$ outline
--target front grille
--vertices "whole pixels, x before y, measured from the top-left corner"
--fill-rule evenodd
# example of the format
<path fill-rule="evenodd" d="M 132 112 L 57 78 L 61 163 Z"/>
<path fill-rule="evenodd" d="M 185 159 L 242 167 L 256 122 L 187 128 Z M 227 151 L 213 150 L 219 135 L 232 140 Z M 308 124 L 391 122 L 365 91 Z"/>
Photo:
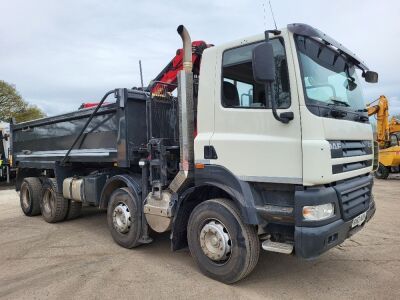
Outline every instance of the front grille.
<path fill-rule="evenodd" d="M 329 140 L 331 152 L 331 157 L 334 158 L 351 157 L 355 156 L 368 155 L 373 153 L 373 145 L 372 141 L 368 140 L 355 141 L 347 140 Z"/>
<path fill-rule="evenodd" d="M 368 175 L 369 176 L 364 176 L 355 178 L 351 180 L 348 180 L 334 187 L 337 193 L 342 214 L 343 219 L 347 221 L 353 218 L 363 212 L 367 210 L 369 206 L 371 196 L 372 184 L 372 176 Z"/>
<path fill-rule="evenodd" d="M 346 163 L 334 165 L 332 167 L 332 173 L 335 174 L 352 171 L 355 170 L 364 168 L 369 167 L 372 165 L 372 160 L 367 160 L 363 161 L 359 161 L 357 162 Z"/>

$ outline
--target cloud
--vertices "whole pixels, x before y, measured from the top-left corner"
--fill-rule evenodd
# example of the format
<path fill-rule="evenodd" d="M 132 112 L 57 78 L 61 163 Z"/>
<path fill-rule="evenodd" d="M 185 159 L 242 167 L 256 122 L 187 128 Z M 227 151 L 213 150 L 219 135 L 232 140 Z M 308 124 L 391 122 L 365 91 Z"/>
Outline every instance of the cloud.
<path fill-rule="evenodd" d="M 180 1 L 110 1 L 79 0 L 59 1 L 44 0 L 32 1 L 14 0 L 2 2 L 2 16 L 0 20 L 0 79 L 13 83 L 26 100 L 39 106 L 51 115 L 76 109 L 82 102 L 97 101 L 107 91 L 116 87 L 131 87 L 139 84 L 138 60 L 142 59 L 145 82 L 149 82 L 167 64 L 181 44 L 175 28 L 180 24 L 184 24 L 189 28 L 193 39 L 202 39 L 210 43 L 218 44 L 262 32 L 266 26 L 271 29 L 273 25 L 268 8 L 265 15 L 262 4 L 265 0 L 251 1 L 242 0 L 220 1 L 205 0 L 196 2 Z M 400 12 L 400 2 L 385 0 L 385 4 L 370 0 L 347 1 L 343 0 L 327 3 L 323 1 L 276 1 L 272 3 L 279 28 L 293 22 L 309 23 L 337 39 L 364 59 L 371 68 L 380 73 L 380 83 L 374 86 L 365 85 L 365 99 L 374 99 L 384 94 L 390 97 L 393 111 L 398 111 L 397 103 L 400 96 L 399 62 L 397 51 L 400 47 L 398 19 Z"/>
<path fill-rule="evenodd" d="M 389 103 L 389 111 L 390 115 L 395 116 L 393 115 L 400 116 L 400 98 L 398 96 L 394 96 L 389 98 L 388 97 Z"/>

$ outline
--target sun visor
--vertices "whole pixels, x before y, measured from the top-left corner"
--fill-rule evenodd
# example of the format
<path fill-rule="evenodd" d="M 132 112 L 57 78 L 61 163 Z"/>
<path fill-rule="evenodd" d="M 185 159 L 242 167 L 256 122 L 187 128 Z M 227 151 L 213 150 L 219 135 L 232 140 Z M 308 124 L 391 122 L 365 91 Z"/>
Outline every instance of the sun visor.
<path fill-rule="evenodd" d="M 338 49 L 354 61 L 354 64 L 365 71 L 369 70 L 368 66 L 356 55 L 337 41 L 325 34 L 319 30 L 309 25 L 301 23 L 294 23 L 287 26 L 288 31 L 298 35 L 300 35 L 324 41 L 325 43 L 330 45 Z"/>

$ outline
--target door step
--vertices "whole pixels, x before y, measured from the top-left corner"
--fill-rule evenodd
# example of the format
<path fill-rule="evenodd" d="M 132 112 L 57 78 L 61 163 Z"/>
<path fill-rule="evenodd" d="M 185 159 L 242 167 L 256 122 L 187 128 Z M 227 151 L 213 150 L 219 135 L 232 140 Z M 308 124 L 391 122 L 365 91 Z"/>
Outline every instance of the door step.
<path fill-rule="evenodd" d="M 274 242 L 270 240 L 267 240 L 262 243 L 262 247 L 265 251 L 276 252 L 286 254 L 290 254 L 293 252 L 293 248 L 294 248 L 292 244 L 284 243 Z"/>

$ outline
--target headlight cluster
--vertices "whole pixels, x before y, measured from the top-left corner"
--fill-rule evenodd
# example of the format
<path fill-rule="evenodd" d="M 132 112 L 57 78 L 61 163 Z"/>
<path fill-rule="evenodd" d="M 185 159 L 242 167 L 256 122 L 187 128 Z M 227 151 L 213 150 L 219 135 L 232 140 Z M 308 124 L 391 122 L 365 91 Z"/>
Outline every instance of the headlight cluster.
<path fill-rule="evenodd" d="M 303 218 L 308 221 L 319 221 L 327 219 L 333 216 L 334 216 L 334 204 L 332 203 L 328 203 L 326 204 L 311 206 L 304 206 L 303 209 Z"/>

